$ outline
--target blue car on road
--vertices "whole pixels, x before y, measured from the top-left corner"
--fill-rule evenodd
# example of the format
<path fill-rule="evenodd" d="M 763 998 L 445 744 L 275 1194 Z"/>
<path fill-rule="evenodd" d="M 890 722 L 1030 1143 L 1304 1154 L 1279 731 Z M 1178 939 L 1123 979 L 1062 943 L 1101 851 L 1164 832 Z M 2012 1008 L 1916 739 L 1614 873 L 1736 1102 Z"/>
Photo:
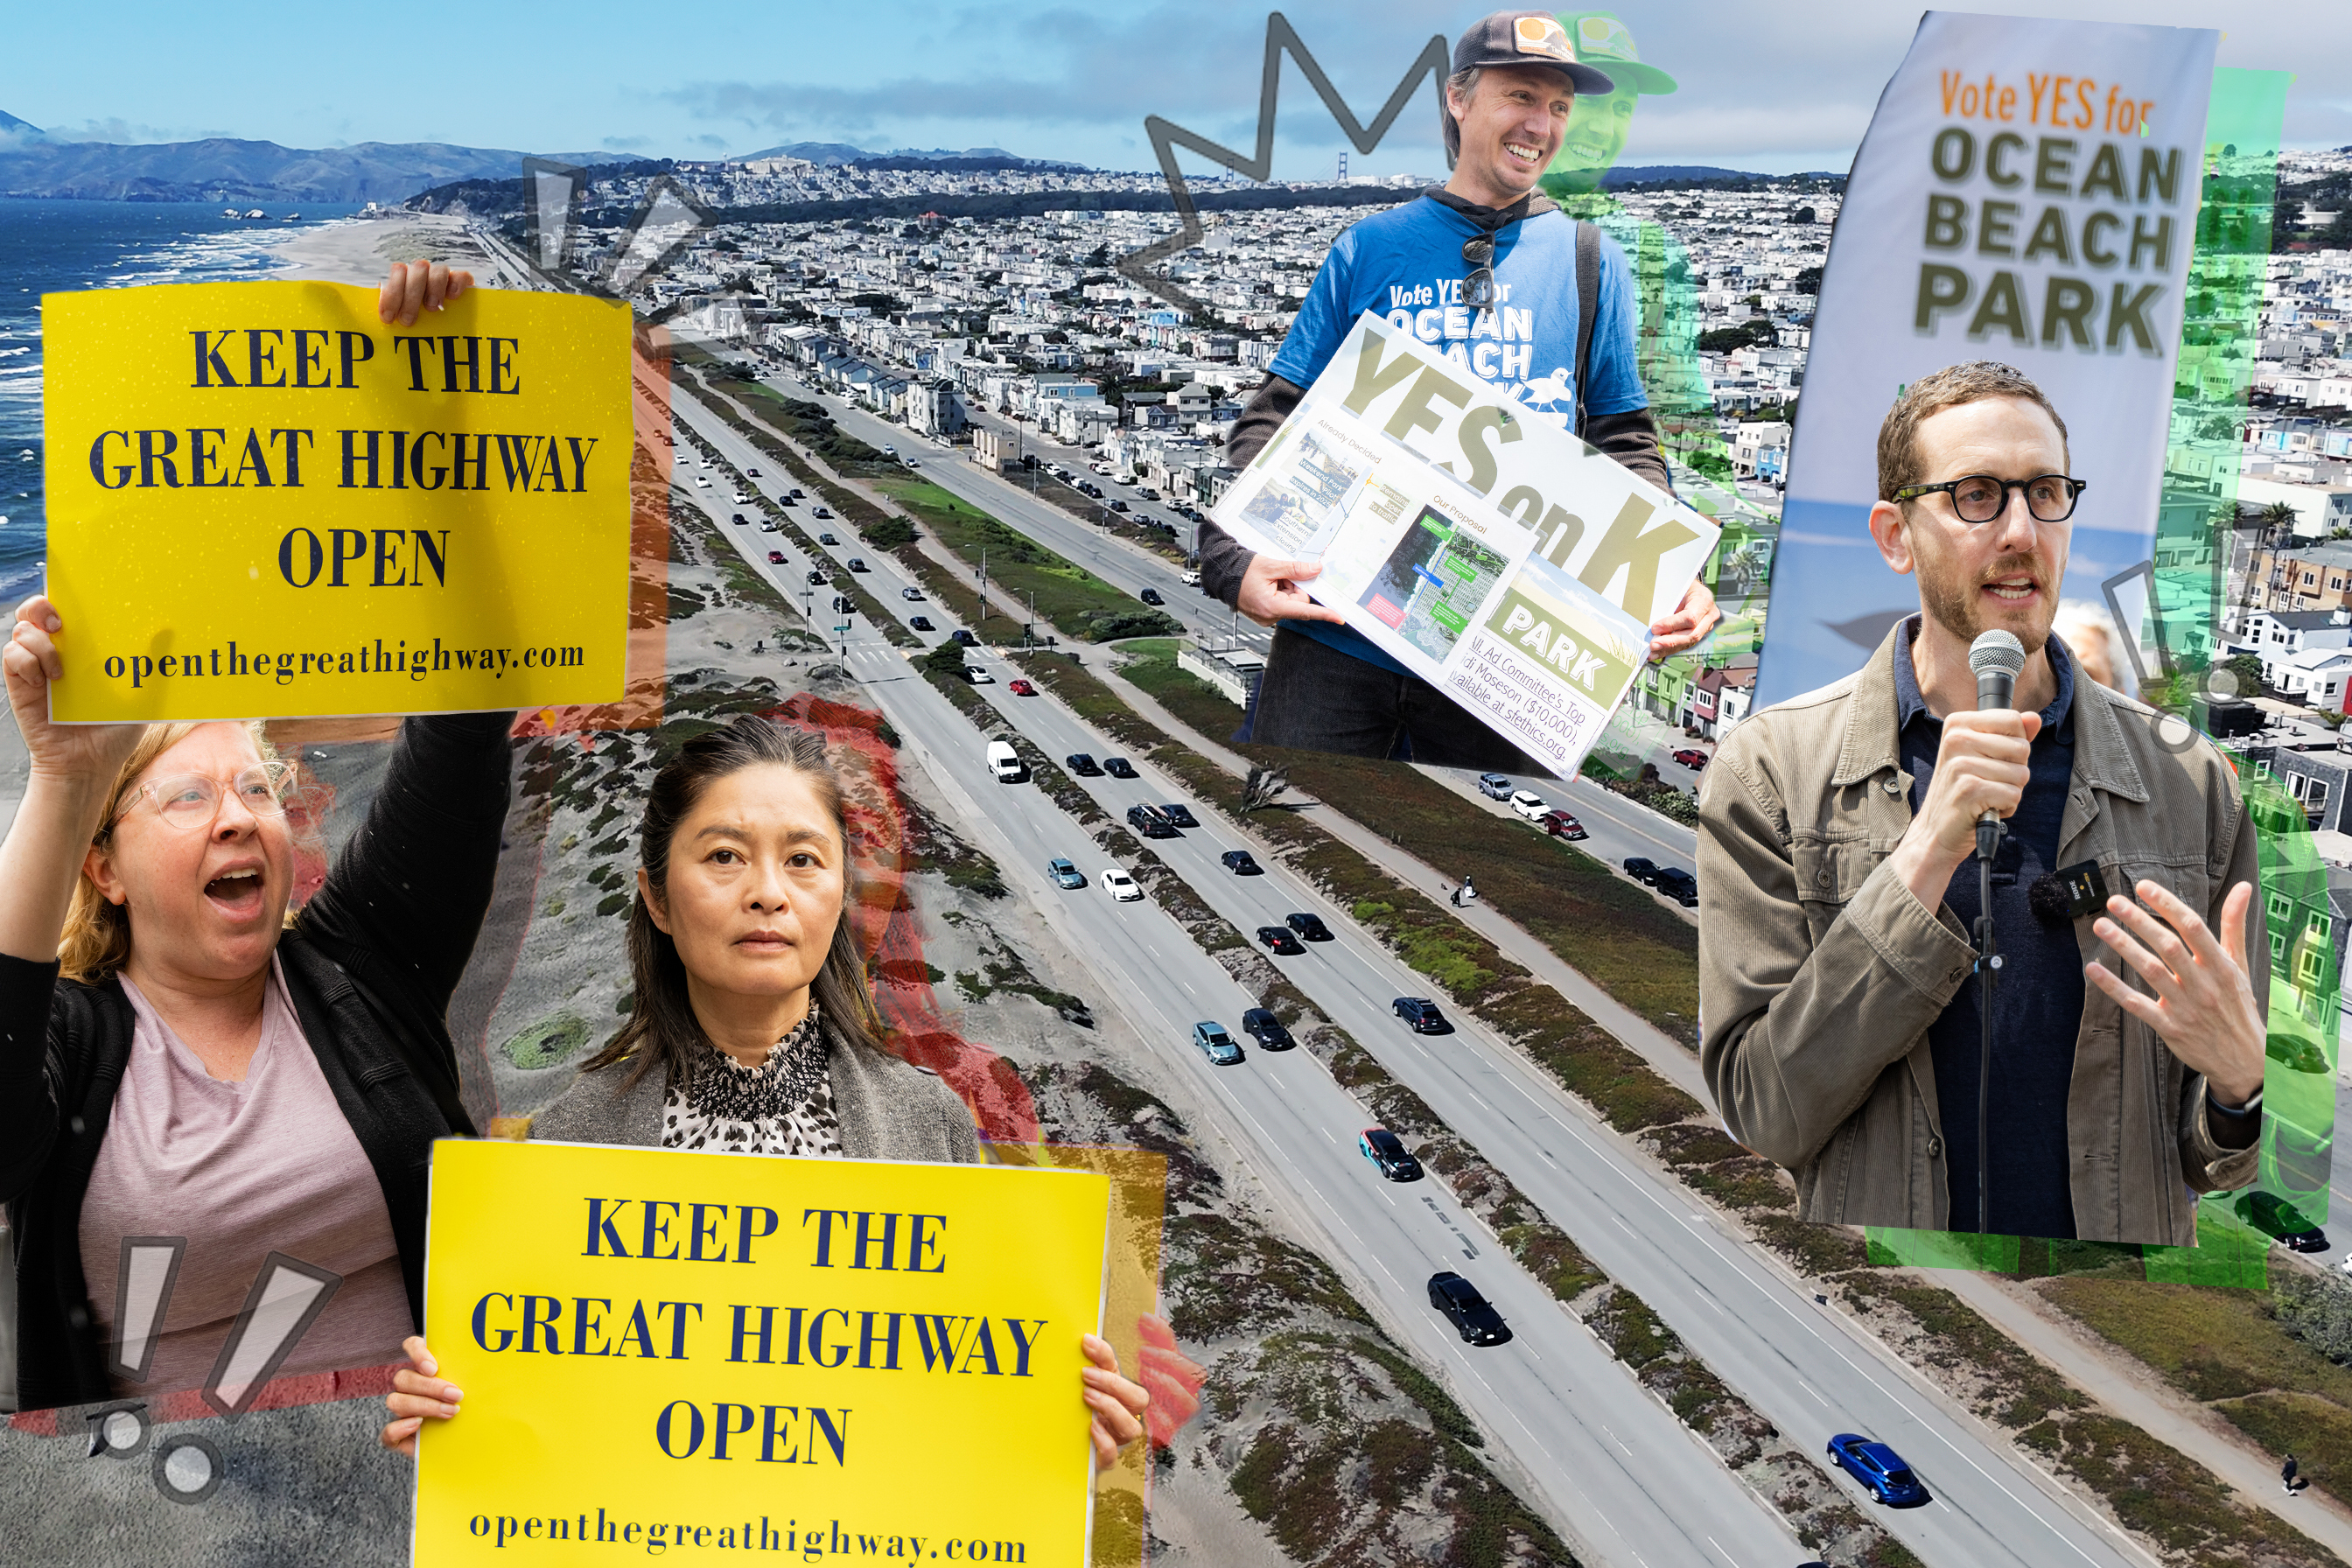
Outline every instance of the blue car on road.
<path fill-rule="evenodd" d="M 1244 1053 L 1221 1024 L 1212 1021 L 1197 1022 L 1193 1029 L 1193 1040 L 1213 1064 L 1221 1066 L 1240 1064 L 1244 1059 Z"/>
<path fill-rule="evenodd" d="M 1895 1507 L 1917 1507 L 1930 1500 L 1927 1491 L 1904 1460 L 1888 1447 L 1857 1434 L 1844 1433 L 1831 1437 L 1826 1450 L 1831 1460 L 1859 1481 L 1881 1503 Z"/>

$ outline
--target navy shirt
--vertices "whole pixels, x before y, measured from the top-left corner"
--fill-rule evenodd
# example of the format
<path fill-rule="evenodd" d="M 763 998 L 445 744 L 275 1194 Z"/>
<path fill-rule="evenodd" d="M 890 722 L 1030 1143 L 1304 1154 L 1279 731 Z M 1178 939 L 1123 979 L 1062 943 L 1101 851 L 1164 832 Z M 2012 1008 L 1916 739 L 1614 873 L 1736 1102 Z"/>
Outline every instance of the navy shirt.
<path fill-rule="evenodd" d="M 2072 707 L 2074 680 L 2070 657 L 2054 634 L 2045 645 L 2057 689 L 2031 748 L 2030 781 L 2016 812 L 2007 820 L 1992 887 L 1996 951 L 2002 958 L 1994 998 L 1989 1194 L 1991 1234 L 2074 1238 L 2067 1107 L 2085 990 L 2082 959 L 2073 923 L 2045 927 L 2029 910 L 2028 889 L 2055 868 L 2073 771 Z M 1929 1029 L 1953 1231 L 1978 1228 L 1978 1101 L 1981 1050 L 1979 978 L 1972 973 Z M 1910 654 L 1916 616 L 1895 644 L 1894 667 L 1900 749 L 1915 816 L 1927 796 L 1943 730 L 1920 694 Z M 1955 872 L 1943 901 L 1970 935 L 1979 907 L 1979 871 L 1973 853 Z"/>

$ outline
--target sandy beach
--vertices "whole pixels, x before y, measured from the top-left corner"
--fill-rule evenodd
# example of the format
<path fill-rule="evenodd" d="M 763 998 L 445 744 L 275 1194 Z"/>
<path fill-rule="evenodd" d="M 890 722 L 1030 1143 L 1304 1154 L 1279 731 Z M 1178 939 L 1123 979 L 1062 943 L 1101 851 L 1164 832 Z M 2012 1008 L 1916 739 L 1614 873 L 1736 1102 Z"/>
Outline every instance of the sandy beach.
<path fill-rule="evenodd" d="M 366 286 L 381 284 L 391 262 L 425 258 L 470 268 L 483 286 L 498 286 L 501 268 L 481 244 L 466 230 L 466 220 L 456 216 L 402 213 L 335 221 L 289 235 L 278 247 L 281 261 L 278 276 L 289 279 L 327 281 Z"/>

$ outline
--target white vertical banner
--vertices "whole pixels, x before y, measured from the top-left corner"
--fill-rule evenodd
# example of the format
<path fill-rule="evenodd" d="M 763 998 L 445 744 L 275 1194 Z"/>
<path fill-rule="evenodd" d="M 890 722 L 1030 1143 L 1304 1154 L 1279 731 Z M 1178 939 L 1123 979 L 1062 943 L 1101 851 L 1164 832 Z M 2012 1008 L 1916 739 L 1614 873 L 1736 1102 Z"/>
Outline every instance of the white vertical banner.
<path fill-rule="evenodd" d="M 2068 426 L 2073 474 L 2089 482 L 2075 512 L 2064 595 L 2098 600 L 2100 582 L 2148 559 L 2156 529 L 2179 331 L 2201 184 L 2204 128 L 2219 35 L 2216 31 L 1929 12 L 1881 100 L 1853 165 L 1827 261 L 1800 402 L 1756 700 L 1759 706 L 1825 685 L 1860 668 L 1894 620 L 1918 608 L 1915 582 L 1887 569 L 1866 529 L 1876 489 L 1875 442 L 1885 415 L 1905 384 L 1957 362 L 1987 359 L 2012 365 L 2043 387 Z"/>

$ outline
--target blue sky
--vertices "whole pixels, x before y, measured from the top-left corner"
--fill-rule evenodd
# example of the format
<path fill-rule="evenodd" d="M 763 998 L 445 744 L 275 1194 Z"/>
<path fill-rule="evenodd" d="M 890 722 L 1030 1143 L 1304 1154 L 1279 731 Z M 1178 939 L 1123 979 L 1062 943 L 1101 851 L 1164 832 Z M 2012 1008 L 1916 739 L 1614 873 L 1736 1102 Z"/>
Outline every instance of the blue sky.
<path fill-rule="evenodd" d="M 134 142 L 223 134 L 301 146 L 430 140 L 548 153 L 599 150 L 688 157 L 725 156 L 791 141 L 844 141 L 872 148 L 992 146 L 1111 168 L 1145 168 L 1151 159 L 1141 120 L 1154 112 L 1247 150 L 1253 139 L 1266 9 L 1199 0 L 1119 5 L 805 4 L 685 8 L 588 0 L 559 10 L 483 0 L 468 11 L 428 14 L 393 45 L 387 10 L 215 0 L 194 5 L 135 3 L 16 8 L 0 69 L 0 108 L 58 133 Z M 1919 16 L 1918 6 L 1876 0 L 1664 0 L 1619 9 L 1648 59 L 1677 76 L 1681 91 L 1643 100 L 1623 163 L 1700 162 L 1769 171 L 1844 166 Z M 2340 2 L 2260 8 L 2191 0 L 2082 0 L 2035 5 L 2038 14 L 2225 27 L 2222 64 L 2303 71 L 2289 98 L 2290 144 L 2352 144 L 2352 51 L 2327 16 Z M 1283 11 L 1365 120 L 1434 32 L 1452 37 L 1486 7 L 1378 0 L 1290 0 Z M 1275 175 L 1304 179 L 1330 172 L 1345 141 L 1295 69 L 1286 64 Z M 1442 166 L 1427 87 L 1375 153 L 1351 156 L 1352 173 L 1437 172 Z"/>

